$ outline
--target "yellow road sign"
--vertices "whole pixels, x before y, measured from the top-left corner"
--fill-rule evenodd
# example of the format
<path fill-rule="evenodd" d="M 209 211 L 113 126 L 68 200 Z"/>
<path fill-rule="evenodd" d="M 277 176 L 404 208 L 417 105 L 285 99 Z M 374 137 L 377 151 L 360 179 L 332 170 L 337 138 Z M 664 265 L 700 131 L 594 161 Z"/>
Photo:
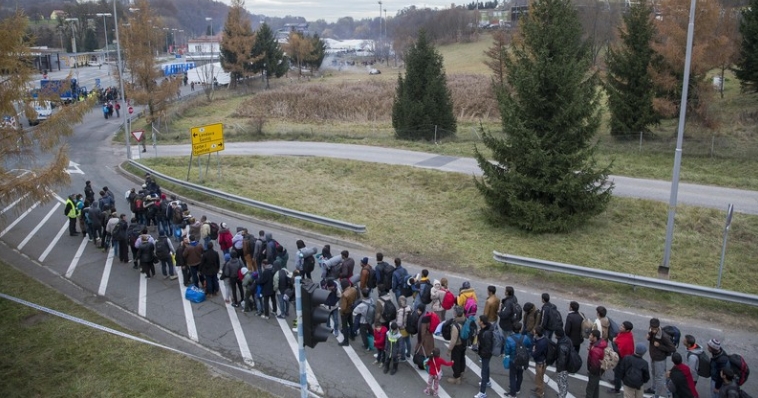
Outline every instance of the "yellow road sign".
<path fill-rule="evenodd" d="M 198 156 L 224 150 L 223 123 L 216 123 L 216 124 L 194 127 L 190 129 L 191 140 L 192 144 L 192 152 L 193 156 Z"/>

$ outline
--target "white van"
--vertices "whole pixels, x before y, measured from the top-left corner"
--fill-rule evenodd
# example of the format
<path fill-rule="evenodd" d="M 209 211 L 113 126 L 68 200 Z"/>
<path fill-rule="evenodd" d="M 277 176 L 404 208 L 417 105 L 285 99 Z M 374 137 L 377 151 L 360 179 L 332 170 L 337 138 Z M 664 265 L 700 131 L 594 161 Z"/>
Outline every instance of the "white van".
<path fill-rule="evenodd" d="M 51 116 L 53 112 L 52 103 L 48 99 L 43 101 L 32 101 L 31 104 L 36 114 L 36 118 L 31 114 L 29 118 L 29 126 L 34 126 L 38 124 L 42 121 L 47 120 Z"/>

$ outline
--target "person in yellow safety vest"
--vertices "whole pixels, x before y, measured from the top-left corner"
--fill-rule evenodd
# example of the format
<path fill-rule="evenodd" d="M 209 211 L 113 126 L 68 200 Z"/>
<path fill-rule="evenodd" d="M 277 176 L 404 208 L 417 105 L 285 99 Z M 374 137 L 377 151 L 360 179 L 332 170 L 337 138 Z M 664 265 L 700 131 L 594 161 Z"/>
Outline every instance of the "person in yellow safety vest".
<path fill-rule="evenodd" d="M 69 230 L 70 236 L 78 236 L 79 234 L 76 229 L 76 224 L 77 220 L 78 212 L 74 199 L 75 195 L 73 194 L 67 198 L 66 204 L 64 210 L 64 215 L 68 216 L 69 222 Z"/>

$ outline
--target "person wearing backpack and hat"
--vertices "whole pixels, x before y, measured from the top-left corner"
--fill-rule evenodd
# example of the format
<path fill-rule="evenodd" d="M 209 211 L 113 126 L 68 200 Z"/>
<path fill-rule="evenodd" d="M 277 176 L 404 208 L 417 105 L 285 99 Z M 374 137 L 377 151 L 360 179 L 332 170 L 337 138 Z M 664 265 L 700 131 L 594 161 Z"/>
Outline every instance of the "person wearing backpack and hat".
<path fill-rule="evenodd" d="M 512 330 L 513 332 L 506 340 L 505 346 L 506 356 L 510 358 L 509 377 L 509 388 L 508 392 L 505 396 L 505 398 L 515 398 L 520 391 L 523 379 L 523 375 L 524 367 L 516 366 L 514 362 L 517 356 L 517 349 L 520 343 L 527 351 L 527 355 L 532 346 L 532 341 L 530 336 L 525 333 L 521 323 L 515 323 Z M 527 366 L 528 364 L 528 356 L 527 358 Z"/>
<path fill-rule="evenodd" d="M 389 372 L 391 376 L 397 372 L 398 364 L 401 354 L 402 347 L 401 346 L 400 339 L 402 338 L 399 327 L 395 321 L 392 321 L 386 334 L 384 370 L 383 370 L 385 374 Z M 391 372 L 390 369 L 390 364 L 391 366 Z"/>
<path fill-rule="evenodd" d="M 720 398 L 720 391 L 724 382 L 721 372 L 726 369 L 730 369 L 731 367 L 728 356 L 722 348 L 719 340 L 715 339 L 710 339 L 707 344 L 708 351 L 711 355 L 710 367 L 711 369 L 711 379 L 710 386 L 712 398 Z"/>
<path fill-rule="evenodd" d="M 469 316 L 476 315 L 476 311 L 473 311 L 477 306 L 478 301 L 475 290 L 471 286 L 469 281 L 464 281 L 459 291 L 459 294 L 457 298 L 457 305 L 464 308 L 464 312 L 465 316 Z"/>
<path fill-rule="evenodd" d="M 431 307 L 432 311 L 436 313 L 440 320 L 444 322 L 446 313 L 445 309 L 442 307 L 442 303 L 446 294 L 446 290 L 442 286 L 441 281 L 435 279 L 433 282 L 430 294 L 431 298 Z"/>
<path fill-rule="evenodd" d="M 398 307 L 395 321 L 398 326 L 401 336 L 399 343 L 400 347 L 400 360 L 404 361 L 412 357 L 411 346 L 411 336 L 406 330 L 406 323 L 409 317 L 409 314 L 413 311 L 407 302 L 408 300 L 406 296 L 401 295 L 398 299 Z"/>
<path fill-rule="evenodd" d="M 696 343 L 696 338 L 690 334 L 684 336 L 684 345 L 687 351 L 687 363 L 691 370 L 693 381 L 696 385 L 700 376 L 700 368 L 707 366 L 708 374 L 710 374 L 710 362 L 703 348 Z M 701 358 L 708 359 L 701 366 L 700 362 Z"/>
<path fill-rule="evenodd" d="M 466 365 L 465 360 L 466 344 L 460 337 L 460 331 L 466 320 L 464 316 L 463 307 L 455 306 L 453 310 L 454 312 L 453 324 L 451 328 L 451 337 L 447 347 L 447 355 L 454 363 L 452 367 L 453 374 L 452 377 L 447 378 L 447 382 L 451 384 L 461 384 L 462 378 Z"/>
<path fill-rule="evenodd" d="M 654 394 L 655 398 L 667 396 L 667 392 L 665 380 L 666 366 L 666 358 L 677 350 L 669 337 L 662 329 L 658 318 L 650 318 L 650 325 L 647 337 L 649 344 L 648 348 L 650 359 L 653 384 L 645 393 Z"/>
<path fill-rule="evenodd" d="M 616 369 L 624 386 L 624 398 L 643 398 L 643 393 L 642 388 L 650 379 L 649 365 L 643 357 L 647 351 L 646 344 L 641 342 L 636 344 L 633 355 L 628 355 L 621 359 Z"/>

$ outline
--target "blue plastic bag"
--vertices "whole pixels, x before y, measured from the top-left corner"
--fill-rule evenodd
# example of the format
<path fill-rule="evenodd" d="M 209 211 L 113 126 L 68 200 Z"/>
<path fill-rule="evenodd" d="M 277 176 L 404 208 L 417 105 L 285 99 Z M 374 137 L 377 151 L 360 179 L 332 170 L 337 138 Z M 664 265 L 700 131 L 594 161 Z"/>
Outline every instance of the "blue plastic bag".
<path fill-rule="evenodd" d="M 510 367 L 510 356 L 506 355 L 503 359 L 503 365 L 504 369 L 508 370 Z"/>
<path fill-rule="evenodd" d="M 206 300 L 206 296 L 203 290 L 199 288 L 194 286 L 190 286 L 190 287 L 186 289 L 185 298 L 190 301 L 196 303 L 200 303 Z"/>

